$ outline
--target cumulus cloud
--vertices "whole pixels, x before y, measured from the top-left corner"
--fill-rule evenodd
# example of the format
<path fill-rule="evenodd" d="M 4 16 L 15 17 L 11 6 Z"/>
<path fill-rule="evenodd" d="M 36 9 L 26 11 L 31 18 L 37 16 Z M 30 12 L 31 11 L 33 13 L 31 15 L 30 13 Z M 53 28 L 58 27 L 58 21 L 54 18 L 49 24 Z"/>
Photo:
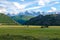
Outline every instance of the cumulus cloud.
<path fill-rule="evenodd" d="M 53 12 L 57 10 L 55 7 L 51 7 L 51 10 L 47 11 L 49 12 Z"/>
<path fill-rule="evenodd" d="M 25 8 L 25 5 L 20 5 L 19 3 L 15 2 L 12 3 L 19 9 L 22 10 Z"/>
<path fill-rule="evenodd" d="M 16 14 L 22 11 L 29 10 L 39 10 L 43 7 L 45 7 L 49 6 L 49 7 L 56 4 L 59 4 L 60 2 L 53 0 L 37 0 L 30 2 L 22 3 L 22 4 L 18 2 L 12 1 L 13 2 L 5 0 L 0 0 L 0 6 L 2 6 L 3 8 L 0 7 L 0 12 L 2 12 L 1 9 L 6 10 L 5 11 L 5 12 L 13 14 L 14 12 Z M 55 7 L 51 7 L 51 10 L 49 10 L 50 12 L 53 11 L 57 10 Z M 38 6 L 28 7 L 29 6 L 35 4 L 37 3 Z M 18 0 L 24 2 L 26 0 Z M 50 2 L 54 1 L 53 3 L 49 4 Z M 6 9 L 4 9 L 4 8 L 5 8 Z"/>
<path fill-rule="evenodd" d="M 19 2 L 15 2 L 5 1 L 4 2 L 2 1 L 4 0 L 0 1 L 1 4 L 0 5 L 1 6 L 5 8 L 7 13 L 9 12 L 11 14 L 15 13 L 16 14 L 20 12 L 20 11 L 24 11 L 26 7 L 35 3 L 36 1 L 23 4 L 17 3 Z"/>
<path fill-rule="evenodd" d="M 42 6 L 43 6 L 50 2 L 52 0 L 38 0 L 38 4 Z"/>
<path fill-rule="evenodd" d="M 57 9 L 55 7 L 51 7 L 51 9 L 55 11 Z"/>
<path fill-rule="evenodd" d="M 6 13 L 10 13 L 11 14 L 15 13 L 16 14 L 20 12 L 20 10 L 21 10 L 25 7 L 23 5 L 19 5 L 19 3 L 15 2 L 11 2 L 7 1 L 3 2 L 4 1 L 0 1 L 1 4 L 0 5 L 1 6 L 0 12 L 1 11 L 2 12 L 1 10 L 3 8 L 1 8 L 2 7 L 5 8 L 6 9 Z"/>
<path fill-rule="evenodd" d="M 1 12 L 5 10 L 5 13 L 10 13 L 11 12 L 12 13 L 12 12 L 15 12 L 19 10 L 16 10 L 17 9 L 16 7 L 15 8 L 12 2 L 9 2 L 9 1 L 4 1 L 4 2 L 3 1 L 0 1 L 1 4 L 0 4 L 0 6 L 2 6 L 0 7 L 1 9 L 0 10 L 2 10 Z M 2 10 L 2 9 L 5 8 L 4 10 Z M 1 7 L 3 7 L 3 8 L 1 8 Z M 8 11 L 9 10 L 9 11 Z"/>
<path fill-rule="evenodd" d="M 28 10 L 33 10 L 38 9 L 44 7 L 50 6 L 60 3 L 58 1 L 52 0 L 38 0 L 35 2 L 37 2 L 39 6 L 32 7 L 25 9 Z M 51 10 L 48 11 L 54 10 L 52 11 L 56 10 L 56 8 L 54 9 L 54 7 L 51 7 Z M 49 4 L 49 3 L 53 1 L 53 3 Z"/>
<path fill-rule="evenodd" d="M 46 4 L 41 0 L 39 1 L 39 5 L 45 6 L 44 5 Z"/>
<path fill-rule="evenodd" d="M 52 6 L 52 5 L 59 4 L 60 2 L 55 0 L 38 0 L 37 2 L 38 2 L 38 5 L 46 7 L 45 6 Z M 50 2 L 52 2 L 51 4 Z M 50 4 L 49 3 L 50 3 Z"/>
<path fill-rule="evenodd" d="M 59 4 L 60 2 L 55 2 L 57 1 L 54 2 L 49 5 L 46 6 L 52 6 L 56 4 Z"/>
<path fill-rule="evenodd" d="M 6 9 L 5 8 L 0 6 L 0 13 L 5 13 Z"/>

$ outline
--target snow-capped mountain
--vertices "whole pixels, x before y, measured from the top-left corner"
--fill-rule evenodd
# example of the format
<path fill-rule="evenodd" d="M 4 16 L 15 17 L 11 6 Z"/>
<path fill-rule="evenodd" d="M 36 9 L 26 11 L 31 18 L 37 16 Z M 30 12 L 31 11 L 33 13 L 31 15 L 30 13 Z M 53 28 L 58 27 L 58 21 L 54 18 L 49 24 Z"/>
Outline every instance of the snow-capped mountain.
<path fill-rule="evenodd" d="M 8 16 L 17 16 L 18 14 L 18 16 L 22 15 L 29 16 L 37 16 L 41 14 L 41 15 L 45 15 L 54 14 L 60 14 L 60 11 L 52 12 L 44 12 L 36 11 L 38 12 L 32 11 L 23 11 L 25 12 L 20 12 L 16 14 L 14 12 L 13 14 L 7 13 Z"/>
<path fill-rule="evenodd" d="M 26 12 L 21 12 L 17 14 L 13 13 L 14 14 L 7 13 L 8 16 L 17 16 L 18 14 L 18 16 L 22 15 L 29 16 L 36 16 L 40 15 L 41 12 L 37 11 L 39 12 L 29 11 L 24 11 Z"/>

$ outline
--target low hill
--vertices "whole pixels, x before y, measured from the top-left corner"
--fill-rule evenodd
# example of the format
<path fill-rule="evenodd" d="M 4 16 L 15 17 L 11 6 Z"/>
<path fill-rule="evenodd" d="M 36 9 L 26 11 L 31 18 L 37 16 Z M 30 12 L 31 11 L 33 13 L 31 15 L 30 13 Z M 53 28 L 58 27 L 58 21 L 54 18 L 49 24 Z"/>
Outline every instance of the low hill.
<path fill-rule="evenodd" d="M 3 14 L 4 13 L 0 13 L 0 25 L 17 25 L 18 23 L 13 20 L 13 19 L 8 16 Z"/>

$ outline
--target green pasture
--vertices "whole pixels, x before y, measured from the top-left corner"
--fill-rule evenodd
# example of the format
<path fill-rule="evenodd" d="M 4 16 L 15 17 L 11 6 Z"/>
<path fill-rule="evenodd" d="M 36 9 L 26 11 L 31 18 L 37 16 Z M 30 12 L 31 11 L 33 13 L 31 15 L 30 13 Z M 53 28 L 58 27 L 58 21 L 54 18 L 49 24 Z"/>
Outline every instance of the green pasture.
<path fill-rule="evenodd" d="M 42 40 L 48 39 L 51 38 L 60 38 L 60 26 L 50 26 L 47 28 L 39 28 L 42 26 L 31 26 L 27 27 L 26 25 L 24 26 L 20 25 L 22 26 L 18 25 L 1 25 L 0 28 L 0 36 L 3 35 L 8 35 L 6 34 L 13 35 L 19 35 L 28 36 L 32 36 L 36 38 L 38 38 Z"/>

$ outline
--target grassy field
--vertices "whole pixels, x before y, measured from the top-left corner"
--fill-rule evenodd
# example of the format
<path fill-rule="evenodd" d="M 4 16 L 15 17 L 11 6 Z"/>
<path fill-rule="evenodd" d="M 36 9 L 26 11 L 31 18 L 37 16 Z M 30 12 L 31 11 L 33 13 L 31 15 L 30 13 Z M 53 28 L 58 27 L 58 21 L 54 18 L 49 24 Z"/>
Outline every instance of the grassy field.
<path fill-rule="evenodd" d="M 21 35 L 24 36 L 26 36 L 30 38 L 31 40 L 60 40 L 60 26 L 49 26 L 49 28 L 39 28 L 42 26 L 31 26 L 27 27 L 26 25 L 24 26 L 17 25 L 19 26 L 15 25 L 1 25 L 0 28 L 0 36 L 4 35 L 16 35 L 17 37 L 17 34 L 19 38 Z M 37 39 L 31 39 L 32 38 L 30 37 L 39 38 Z M 29 39 L 25 39 L 28 40 L 29 40 Z M 17 38 L 16 40 L 18 40 Z M 20 35 L 20 36 L 19 37 L 19 35 Z M 14 36 L 14 37 L 15 37 L 16 36 Z M 0 38 L 1 38 L 2 37 L 0 37 Z M 24 38 L 25 37 L 23 37 L 23 38 Z M 12 40 L 12 39 L 11 38 L 11 40 Z M 23 39 L 21 39 L 21 40 L 22 40 Z M 20 40 L 20 39 L 19 39 L 19 40 Z"/>

